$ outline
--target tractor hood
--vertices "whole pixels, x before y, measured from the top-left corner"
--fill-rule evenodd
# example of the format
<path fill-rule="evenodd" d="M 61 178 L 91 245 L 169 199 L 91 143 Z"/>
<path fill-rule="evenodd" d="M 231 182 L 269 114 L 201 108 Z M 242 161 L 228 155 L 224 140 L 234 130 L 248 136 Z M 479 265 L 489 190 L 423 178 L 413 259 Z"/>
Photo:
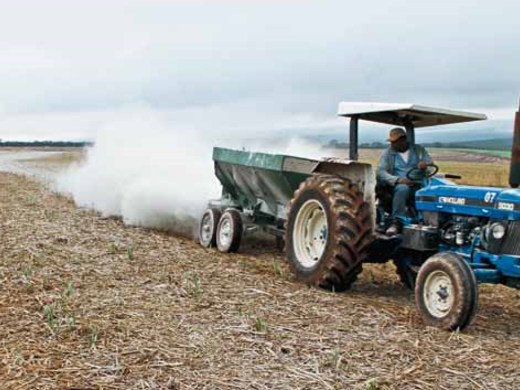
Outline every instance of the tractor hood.
<path fill-rule="evenodd" d="M 520 189 L 503 189 L 491 187 L 457 186 L 451 185 L 434 185 L 421 189 L 416 194 L 416 206 L 419 211 L 427 211 L 488 217 L 492 219 L 509 220 L 520 220 Z"/>

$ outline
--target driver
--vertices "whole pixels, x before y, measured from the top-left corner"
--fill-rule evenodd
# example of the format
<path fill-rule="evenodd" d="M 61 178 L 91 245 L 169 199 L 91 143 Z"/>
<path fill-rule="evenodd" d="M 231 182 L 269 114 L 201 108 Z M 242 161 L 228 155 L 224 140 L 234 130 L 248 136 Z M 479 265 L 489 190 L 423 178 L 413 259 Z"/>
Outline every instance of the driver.
<path fill-rule="evenodd" d="M 388 141 L 390 145 L 382 155 L 379 161 L 377 171 L 377 185 L 389 187 L 389 190 L 393 191 L 392 206 L 392 222 L 390 226 L 386 231 L 386 235 L 394 235 L 400 232 L 399 218 L 406 217 L 406 207 L 409 200 L 413 199 L 417 183 L 406 177 L 408 171 L 414 168 L 425 170 L 428 164 L 432 164 L 432 159 L 424 147 L 418 145 L 410 146 L 407 140 L 406 132 L 401 128 L 397 127 L 390 130 Z"/>

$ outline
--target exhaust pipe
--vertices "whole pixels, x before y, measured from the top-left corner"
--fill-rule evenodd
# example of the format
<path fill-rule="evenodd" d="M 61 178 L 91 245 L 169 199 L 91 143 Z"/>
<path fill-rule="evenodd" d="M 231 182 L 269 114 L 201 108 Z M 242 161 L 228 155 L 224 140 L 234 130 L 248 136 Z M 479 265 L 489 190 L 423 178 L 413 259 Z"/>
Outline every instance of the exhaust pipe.
<path fill-rule="evenodd" d="M 517 188 L 520 184 L 520 103 L 519 108 L 515 115 L 514 130 L 513 139 L 511 160 L 510 167 L 510 172 L 509 183 L 512 188 Z"/>

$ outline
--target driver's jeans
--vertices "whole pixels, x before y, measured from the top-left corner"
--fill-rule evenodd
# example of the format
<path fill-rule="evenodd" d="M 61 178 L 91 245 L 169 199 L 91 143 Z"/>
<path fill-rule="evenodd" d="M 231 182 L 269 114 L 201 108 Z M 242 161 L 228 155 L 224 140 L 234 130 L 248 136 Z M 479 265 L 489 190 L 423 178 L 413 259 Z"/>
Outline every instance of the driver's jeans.
<path fill-rule="evenodd" d="M 394 188 L 392 207 L 392 219 L 407 217 L 407 205 L 415 192 L 414 187 L 403 184 L 397 184 Z"/>

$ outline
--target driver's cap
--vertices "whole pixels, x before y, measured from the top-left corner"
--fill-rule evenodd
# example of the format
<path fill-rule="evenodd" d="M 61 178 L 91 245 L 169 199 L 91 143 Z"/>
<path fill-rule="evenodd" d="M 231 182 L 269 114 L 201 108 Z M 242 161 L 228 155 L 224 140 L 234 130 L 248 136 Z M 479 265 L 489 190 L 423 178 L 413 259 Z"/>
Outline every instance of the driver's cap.
<path fill-rule="evenodd" d="M 395 127 L 397 128 L 392 128 L 389 133 L 389 138 L 386 140 L 390 142 L 394 142 L 396 141 L 402 137 L 406 137 L 406 133 L 404 129 L 399 127 Z"/>

